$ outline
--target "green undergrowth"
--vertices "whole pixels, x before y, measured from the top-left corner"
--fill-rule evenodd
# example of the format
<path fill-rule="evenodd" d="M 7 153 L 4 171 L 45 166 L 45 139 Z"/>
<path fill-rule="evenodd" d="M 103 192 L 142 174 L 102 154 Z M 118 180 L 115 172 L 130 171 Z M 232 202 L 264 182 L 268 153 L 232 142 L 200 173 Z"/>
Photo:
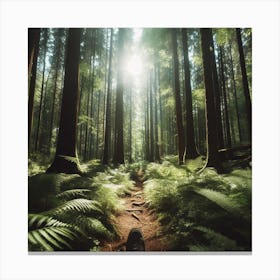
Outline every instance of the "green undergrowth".
<path fill-rule="evenodd" d="M 214 169 L 206 168 L 202 173 L 198 174 L 193 171 L 198 169 L 203 163 L 202 159 L 198 158 L 183 165 L 179 166 L 174 162 L 165 159 L 162 164 L 152 163 L 148 164 L 146 170 L 145 194 L 150 207 L 156 211 L 158 218 L 169 241 L 169 249 L 176 251 L 251 251 L 251 169 L 237 169 L 228 174 L 218 174 Z"/>
<path fill-rule="evenodd" d="M 28 204 L 29 208 L 28 223 L 29 233 L 28 231 L 29 251 L 99 251 L 103 241 L 114 240 L 118 238 L 118 233 L 113 222 L 113 217 L 119 213 L 122 208 L 119 198 L 130 193 L 134 185 L 129 173 L 123 165 L 118 168 L 111 168 L 102 166 L 99 161 L 92 161 L 83 166 L 87 176 L 72 175 L 68 174 L 52 174 L 40 173 L 35 175 L 29 176 L 28 183 Z M 34 169 L 29 172 L 34 175 Z"/>

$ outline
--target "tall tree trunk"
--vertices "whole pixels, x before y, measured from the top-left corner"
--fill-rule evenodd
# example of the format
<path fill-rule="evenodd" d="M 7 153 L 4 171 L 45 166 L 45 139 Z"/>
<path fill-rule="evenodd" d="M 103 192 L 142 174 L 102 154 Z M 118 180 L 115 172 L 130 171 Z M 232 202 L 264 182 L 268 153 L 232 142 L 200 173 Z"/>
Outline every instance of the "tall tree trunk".
<path fill-rule="evenodd" d="M 218 74 L 216 63 L 216 61 L 214 51 L 214 47 L 212 31 L 211 29 L 211 36 L 210 47 L 213 51 L 213 55 L 211 57 L 211 61 L 212 77 L 213 81 L 214 99 L 216 109 L 217 127 L 218 147 L 218 148 L 222 148 L 224 147 L 223 128 L 222 116 L 221 107 L 221 91 L 219 83 Z"/>
<path fill-rule="evenodd" d="M 238 129 L 239 137 L 239 141 L 242 142 L 241 126 L 240 123 L 240 117 L 238 105 L 237 96 L 236 84 L 234 70 L 233 66 L 232 49 L 230 44 L 229 49 L 230 57 L 231 71 L 231 75 L 233 86 L 234 101 L 236 113 Z"/>
<path fill-rule="evenodd" d="M 214 51 L 211 47 L 211 41 L 213 40 L 212 33 L 212 29 L 208 28 L 201 28 L 201 41 L 203 61 L 204 76 L 204 80 L 206 93 L 206 127 L 207 135 L 206 133 L 207 145 L 207 166 L 216 168 L 219 173 L 221 170 L 221 165 L 219 160 L 218 149 L 217 124 L 216 111 L 214 90 L 213 79 L 213 65 L 211 62 L 213 61 Z"/>
<path fill-rule="evenodd" d="M 97 108 L 96 125 L 96 139 L 95 154 L 96 158 L 99 158 L 99 132 L 100 126 L 99 128 L 100 124 L 100 104 L 101 96 L 101 92 L 99 89 L 98 95 Z"/>
<path fill-rule="evenodd" d="M 184 161 L 185 141 L 184 136 L 184 132 L 182 118 L 182 112 L 180 96 L 180 92 L 179 73 L 179 64 L 177 50 L 177 32 L 176 28 L 171 30 L 172 44 L 173 66 L 174 89 L 175 104 L 176 112 L 177 134 L 178 132 L 178 150 L 179 164 L 182 164 Z"/>
<path fill-rule="evenodd" d="M 81 79 L 81 83 L 80 92 L 79 101 L 78 116 L 80 116 L 82 115 L 81 110 L 82 112 L 82 101 L 84 89 L 84 77 L 82 74 Z M 83 125 L 81 122 L 78 132 L 79 133 L 78 140 L 78 151 L 81 156 L 82 153 L 82 143 L 83 129 Z"/>
<path fill-rule="evenodd" d="M 243 89 L 244 93 L 246 108 L 247 119 L 248 123 L 249 133 L 249 140 L 251 143 L 252 133 L 252 107 L 250 94 L 249 89 L 247 76 L 246 69 L 245 61 L 242 43 L 241 34 L 240 28 L 236 28 L 237 43 L 238 45 L 239 55 L 240 63 L 242 78 Z"/>
<path fill-rule="evenodd" d="M 117 81 L 116 100 L 115 123 L 115 142 L 113 162 L 116 164 L 120 164 L 124 163 L 124 153 L 123 130 L 123 93 L 124 89 L 123 80 L 123 74 L 122 72 L 124 60 L 124 43 L 125 31 L 124 27 L 119 29 L 118 40 L 118 64 Z"/>
<path fill-rule="evenodd" d="M 44 93 L 45 74 L 46 58 L 47 45 L 48 37 L 48 30 L 44 28 L 43 33 L 44 42 L 43 47 L 44 54 L 43 57 L 43 70 L 42 74 L 41 93 L 40 100 L 39 111 L 38 120 L 36 133 L 35 140 L 35 151 L 37 151 L 38 150 L 39 140 L 40 126 L 42 110 L 42 105 Z"/>
<path fill-rule="evenodd" d="M 111 133 L 111 84 L 111 75 L 112 69 L 111 71 L 112 66 L 113 48 L 113 30 L 111 27 L 110 44 L 109 64 L 108 73 L 108 83 L 107 87 L 106 116 L 105 134 L 104 139 L 104 144 L 103 161 L 102 159 L 103 164 L 108 164 L 109 162 L 110 153 Z"/>
<path fill-rule="evenodd" d="M 150 126 L 149 109 L 149 84 L 147 80 L 146 97 L 146 106 L 145 123 L 145 131 L 146 139 L 145 143 L 146 147 L 146 160 L 149 161 L 150 155 Z"/>
<path fill-rule="evenodd" d="M 130 86 L 129 91 L 129 162 L 132 163 L 132 86 Z"/>
<path fill-rule="evenodd" d="M 52 99 L 51 118 L 50 122 L 49 139 L 49 155 L 51 151 L 52 141 L 52 137 L 54 118 L 54 114 L 55 104 L 57 92 L 57 84 L 59 68 L 60 61 L 61 43 L 60 37 L 61 37 L 63 33 L 63 29 L 61 27 L 58 32 L 58 36 L 57 55 L 55 65 L 55 72 L 54 83 L 54 87 Z"/>
<path fill-rule="evenodd" d="M 195 142 L 194 131 L 193 119 L 192 98 L 192 93 L 190 79 L 190 70 L 188 52 L 188 44 L 187 31 L 184 27 L 182 30 L 182 40 L 184 59 L 184 63 L 185 83 L 185 87 L 186 109 L 186 157 L 189 159 L 197 158 L 198 154 Z"/>
<path fill-rule="evenodd" d="M 232 144 L 231 143 L 231 137 L 229 120 L 229 116 L 227 100 L 226 84 L 224 71 L 224 62 L 223 51 L 222 47 L 219 47 L 220 61 L 220 67 L 221 77 L 222 89 L 224 104 L 225 120 L 226 130 L 227 140 L 227 144 L 228 148 L 231 148 Z"/>
<path fill-rule="evenodd" d="M 36 48 L 40 47 L 39 46 L 40 34 L 40 28 L 29 28 L 28 31 L 28 80 L 30 77 L 33 65 L 35 61 L 37 62 L 38 50 L 36 56 Z"/>
<path fill-rule="evenodd" d="M 161 83 L 160 72 L 161 70 L 159 65 L 158 67 L 158 97 L 159 103 L 160 125 L 160 142 L 159 146 L 160 152 L 160 157 L 162 156 L 164 152 L 163 151 L 163 110 L 162 105 L 161 88 Z"/>
<path fill-rule="evenodd" d="M 90 70 L 89 77 L 88 92 L 86 108 L 86 116 L 90 118 L 93 126 L 93 117 L 94 113 L 93 108 L 93 103 L 94 88 L 95 78 L 94 65 L 95 61 L 96 45 L 97 36 L 96 33 L 96 29 L 92 29 L 94 30 L 91 30 L 91 36 L 90 53 L 89 58 Z M 92 142 L 93 135 L 92 137 L 92 131 L 91 129 L 89 133 L 89 125 L 88 120 L 85 126 L 85 137 L 84 148 L 84 152 L 83 156 L 84 160 L 87 160 L 92 157 L 93 152 L 92 151 L 93 147 Z"/>
<path fill-rule="evenodd" d="M 81 174 L 81 170 L 79 164 L 76 147 L 78 102 L 79 98 L 79 73 L 80 51 L 80 45 L 81 29 L 77 28 L 70 28 L 68 38 L 66 52 L 65 72 L 63 93 L 62 100 L 60 122 L 56 153 L 54 161 L 47 171 L 47 172 L 58 173 L 69 173 L 71 174 L 76 173 Z"/>
<path fill-rule="evenodd" d="M 34 104 L 34 99 L 36 82 L 37 66 L 38 57 L 39 49 L 40 33 L 40 29 L 30 30 L 29 28 L 29 36 L 32 36 L 32 38 L 28 38 L 29 41 L 28 50 L 29 63 L 28 68 L 29 66 L 28 72 L 32 67 L 31 74 L 31 78 L 30 76 L 30 72 L 28 75 L 30 79 L 29 85 L 28 106 L 28 144 L 30 143 L 30 139 L 32 126 L 33 122 Z"/>
<path fill-rule="evenodd" d="M 159 162 L 160 160 L 160 153 L 159 148 L 160 148 L 159 143 L 159 139 L 158 126 L 159 128 L 158 121 L 158 98 L 157 100 L 158 95 L 157 78 L 157 73 L 158 69 L 157 65 L 155 65 L 154 76 L 154 91 L 155 115 L 155 161 Z"/>
<path fill-rule="evenodd" d="M 154 161 L 154 126 L 153 109 L 153 82 L 152 69 L 150 72 L 149 95 L 150 105 L 150 141 L 150 150 L 149 161 L 152 162 Z"/>

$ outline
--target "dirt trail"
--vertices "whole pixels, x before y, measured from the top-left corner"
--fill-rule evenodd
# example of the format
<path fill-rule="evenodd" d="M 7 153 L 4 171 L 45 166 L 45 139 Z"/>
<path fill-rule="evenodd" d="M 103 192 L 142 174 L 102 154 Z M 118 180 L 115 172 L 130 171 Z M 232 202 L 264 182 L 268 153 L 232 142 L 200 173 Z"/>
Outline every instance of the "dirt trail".
<path fill-rule="evenodd" d="M 142 179 L 143 175 L 141 171 L 139 171 L 131 196 L 127 196 L 123 198 L 121 202 L 124 206 L 124 210 L 116 217 L 114 222 L 119 232 L 120 236 L 120 240 L 105 244 L 101 251 L 125 251 L 125 243 L 127 239 L 129 233 L 132 228 L 140 228 L 142 232 L 145 242 L 146 251 L 166 251 L 167 249 L 164 240 L 164 238 L 161 234 L 161 229 L 160 225 L 157 221 L 154 213 L 149 210 L 146 203 L 144 195 L 144 189 Z"/>

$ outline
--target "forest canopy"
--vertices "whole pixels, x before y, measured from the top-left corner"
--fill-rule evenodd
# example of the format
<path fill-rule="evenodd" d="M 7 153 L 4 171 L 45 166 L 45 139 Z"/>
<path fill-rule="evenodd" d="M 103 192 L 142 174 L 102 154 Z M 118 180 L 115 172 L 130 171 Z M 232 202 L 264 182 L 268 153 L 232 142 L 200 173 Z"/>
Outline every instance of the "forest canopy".
<path fill-rule="evenodd" d="M 68 249 L 83 250 L 100 250 L 103 240 L 116 240 L 118 231 L 111 218 L 120 211 L 119 197 L 135 194 L 135 186 L 139 188 L 151 208 L 157 213 L 156 218 L 167 237 L 174 230 L 176 234 L 167 250 L 251 250 L 251 190 L 252 94 L 252 32 L 249 28 L 28 28 L 28 126 L 29 202 L 30 250 L 65 250 L 64 244 Z M 52 232 L 39 226 L 56 225 Z M 86 237 L 82 244 L 76 241 L 78 235 Z M 209 220 L 203 218 L 203 210 L 209 214 Z M 227 223 L 221 224 L 226 218 L 234 224 Z M 71 217 L 77 222 L 71 225 Z"/>

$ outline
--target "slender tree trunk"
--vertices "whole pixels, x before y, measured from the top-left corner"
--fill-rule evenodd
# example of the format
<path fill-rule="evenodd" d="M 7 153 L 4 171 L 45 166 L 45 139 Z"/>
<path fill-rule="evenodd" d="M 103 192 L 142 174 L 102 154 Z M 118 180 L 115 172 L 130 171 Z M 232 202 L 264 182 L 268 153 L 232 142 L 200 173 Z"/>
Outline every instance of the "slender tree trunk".
<path fill-rule="evenodd" d="M 146 160 L 149 161 L 150 155 L 150 128 L 149 105 L 149 82 L 147 78 L 146 100 L 146 107 L 145 122 L 146 142 Z"/>
<path fill-rule="evenodd" d="M 44 50 L 43 63 L 42 81 L 41 86 L 41 93 L 40 100 L 39 111 L 37 127 L 35 139 L 35 151 L 39 150 L 38 149 L 39 141 L 39 135 L 41 118 L 42 108 L 42 104 L 44 93 L 45 74 L 46 59 L 47 43 L 48 37 L 48 33 L 47 29 L 44 29 L 43 32 L 44 41 L 43 50 Z"/>
<path fill-rule="evenodd" d="M 123 74 L 121 70 L 122 70 L 124 61 L 124 45 L 125 29 L 121 28 L 119 29 L 118 40 L 118 61 L 117 84 L 116 98 L 115 125 L 115 135 L 116 139 L 115 143 L 114 152 L 113 162 L 116 164 L 120 164 L 124 163 L 124 153 L 123 130 L 123 90 L 124 92 L 123 86 L 124 88 L 123 81 Z"/>
<path fill-rule="evenodd" d="M 150 81 L 149 85 L 150 91 L 149 89 L 150 109 L 150 145 L 150 154 L 149 161 L 152 162 L 154 161 L 154 126 L 153 109 L 153 82 L 152 69 L 150 72 Z"/>
<path fill-rule="evenodd" d="M 186 109 L 186 157 L 189 159 L 197 158 L 198 154 L 195 142 L 194 131 L 193 119 L 192 98 L 192 93 L 190 79 L 190 70 L 188 52 L 188 47 L 187 30 L 183 28 L 182 31 L 182 41 L 184 57 L 184 63 L 185 83 L 185 87 Z"/>
<path fill-rule="evenodd" d="M 246 110 L 248 124 L 249 132 L 249 140 L 251 143 L 252 133 L 252 107 L 250 94 L 249 89 L 247 76 L 246 69 L 245 61 L 242 43 L 241 34 L 240 28 L 236 28 L 237 43 L 238 45 L 239 55 L 240 63 L 242 78 L 243 89 L 245 98 Z"/>
<path fill-rule="evenodd" d="M 241 126 L 240 123 L 240 115 L 238 105 L 237 99 L 237 95 L 236 84 L 234 71 L 233 64 L 232 52 L 231 45 L 229 47 L 230 58 L 231 70 L 231 76 L 233 84 L 233 88 L 234 98 L 235 106 L 237 121 L 239 137 L 239 141 L 242 142 Z"/>
<path fill-rule="evenodd" d="M 108 164 L 109 162 L 110 149 L 111 139 L 111 75 L 112 69 L 111 71 L 112 66 L 113 48 L 113 30 L 111 27 L 110 44 L 109 64 L 108 75 L 107 95 L 106 110 L 106 121 L 105 130 L 104 145 L 103 160 L 103 164 Z"/>
<path fill-rule="evenodd" d="M 130 87 L 129 92 L 129 162 L 132 163 L 132 104 L 133 106 L 132 101 L 132 87 Z"/>
<path fill-rule="evenodd" d="M 184 136 L 184 132 L 182 118 L 182 112 L 180 96 L 180 92 L 179 73 L 179 64 L 177 50 L 177 32 L 176 28 L 171 30 L 172 42 L 173 66 L 174 88 L 175 105 L 176 111 L 176 121 L 177 125 L 178 141 L 178 150 L 179 164 L 182 164 L 184 161 L 185 141 Z"/>
<path fill-rule="evenodd" d="M 58 47 L 56 60 L 55 67 L 55 72 L 54 83 L 54 87 L 52 99 L 51 118 L 50 122 L 49 141 L 49 155 L 51 151 L 52 141 L 52 137 L 54 118 L 54 114 L 55 104 L 57 92 L 57 84 L 59 68 L 60 54 L 61 46 L 61 42 L 60 37 L 61 37 L 63 33 L 63 29 L 60 28 L 58 34 L 59 40 L 58 38 L 58 42 L 57 49 Z"/>
<path fill-rule="evenodd" d="M 160 160 L 160 153 L 159 149 L 160 149 L 159 143 L 158 122 L 158 98 L 157 100 L 158 95 L 157 78 L 157 73 L 158 69 L 157 65 L 155 65 L 154 78 L 154 88 L 155 112 L 155 161 L 159 162 Z"/>
<path fill-rule="evenodd" d="M 81 79 L 81 85 L 80 90 L 79 103 L 78 116 L 80 116 L 82 115 L 81 110 L 82 112 L 82 102 L 84 87 L 84 77 L 82 74 Z M 79 133 L 79 135 L 78 140 L 79 138 L 78 145 L 78 151 L 81 156 L 82 152 L 82 144 L 83 128 L 83 124 L 81 123 L 78 131 Z"/>
<path fill-rule="evenodd" d="M 66 53 L 65 73 L 63 94 L 62 99 L 60 122 L 56 153 L 54 161 L 47 171 L 47 172 L 58 173 L 76 173 L 81 174 L 81 172 L 77 155 L 76 145 L 77 127 L 77 120 L 79 93 L 79 88 L 78 84 L 79 78 L 80 46 L 81 29 L 77 28 L 70 28 L 68 37 Z"/>
<path fill-rule="evenodd" d="M 222 116 L 221 107 L 221 92 L 219 82 L 215 56 L 214 51 L 214 47 L 212 31 L 211 29 L 211 36 L 210 47 L 213 51 L 213 55 L 211 57 L 211 61 L 212 77 L 213 81 L 214 99 L 216 109 L 217 127 L 218 147 L 218 148 L 222 148 L 224 147 L 223 128 Z"/>
<path fill-rule="evenodd" d="M 212 33 L 212 29 L 208 28 L 201 28 L 201 41 L 203 61 L 204 75 L 204 80 L 206 92 L 206 129 L 207 133 L 206 136 L 207 142 L 207 166 L 216 168 L 219 173 L 221 170 L 221 165 L 219 160 L 218 149 L 217 125 L 216 108 L 214 100 L 215 100 L 213 80 L 213 69 L 210 68 L 214 67 L 212 63 L 214 54 L 213 48 L 211 48 L 211 41 L 213 40 Z"/>
<path fill-rule="evenodd" d="M 31 132 L 33 123 L 34 103 L 35 90 L 36 84 L 37 65 L 39 49 L 40 33 L 40 29 L 38 29 L 30 31 L 30 28 L 29 30 L 29 36 L 32 36 L 32 38 L 28 38 L 29 42 L 28 50 L 29 62 L 29 66 L 28 72 L 32 68 L 31 74 L 31 78 L 29 72 L 28 76 L 30 77 L 29 89 L 28 102 L 28 145 L 30 142 Z"/>
<path fill-rule="evenodd" d="M 229 115 L 227 103 L 227 98 L 226 85 L 224 67 L 224 62 L 223 51 L 222 47 L 219 47 L 220 59 L 220 66 L 221 76 L 222 90 L 224 103 L 225 121 L 226 128 L 227 142 L 228 148 L 231 148 L 232 144 L 231 143 L 231 137 L 229 119 Z"/>
<path fill-rule="evenodd" d="M 96 158 L 99 158 L 99 132 L 100 116 L 100 105 L 101 95 L 101 91 L 99 91 L 98 94 L 97 109 L 96 126 L 96 132 L 97 130 L 96 137 L 96 143 L 95 152 Z"/>
<path fill-rule="evenodd" d="M 161 70 L 159 66 L 158 67 L 158 97 L 159 103 L 160 125 L 160 142 L 159 146 L 160 152 L 160 158 L 163 154 L 163 113 L 162 102 L 161 91 L 161 87 L 160 70 Z"/>

